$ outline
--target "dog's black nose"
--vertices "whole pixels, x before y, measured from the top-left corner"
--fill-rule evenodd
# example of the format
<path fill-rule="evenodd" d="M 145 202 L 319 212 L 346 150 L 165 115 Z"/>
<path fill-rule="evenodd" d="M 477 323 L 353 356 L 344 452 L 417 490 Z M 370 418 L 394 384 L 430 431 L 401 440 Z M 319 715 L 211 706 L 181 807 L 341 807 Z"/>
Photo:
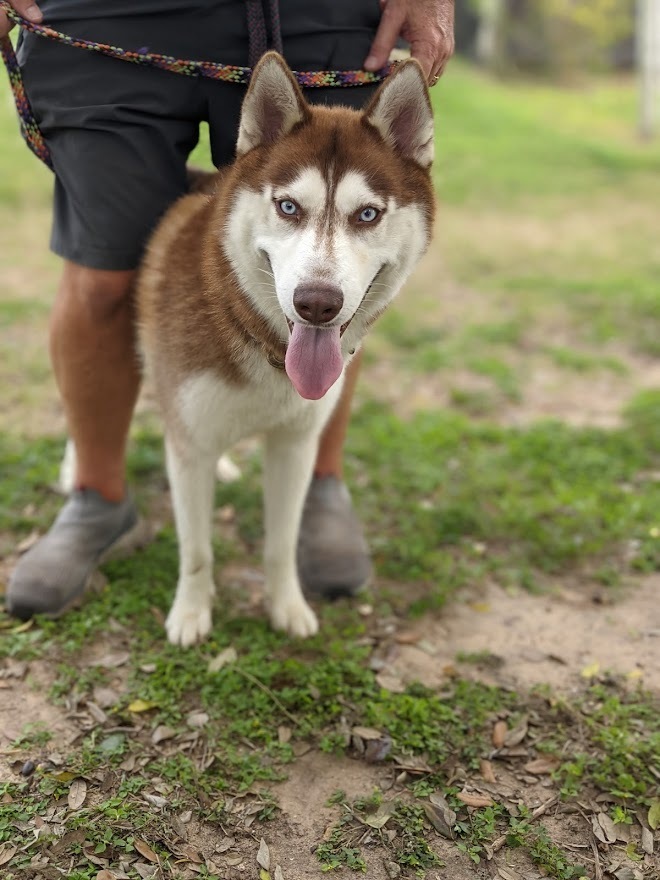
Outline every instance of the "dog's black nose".
<path fill-rule="evenodd" d="M 343 295 L 341 290 L 336 286 L 328 283 L 317 282 L 299 284 L 294 291 L 293 302 L 294 307 L 302 319 L 314 324 L 323 324 L 332 321 L 340 311 L 343 305 Z"/>

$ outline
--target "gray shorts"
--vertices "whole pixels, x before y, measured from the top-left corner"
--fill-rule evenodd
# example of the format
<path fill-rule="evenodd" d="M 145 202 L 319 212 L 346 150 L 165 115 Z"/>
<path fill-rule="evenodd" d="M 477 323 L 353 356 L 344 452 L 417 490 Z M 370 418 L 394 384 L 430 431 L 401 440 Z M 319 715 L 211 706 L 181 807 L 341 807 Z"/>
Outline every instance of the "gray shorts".
<path fill-rule="evenodd" d="M 19 57 L 29 100 L 51 152 L 55 171 L 54 210 L 51 244 L 53 251 L 67 260 L 95 269 L 126 270 L 137 267 L 147 238 L 168 206 L 186 191 L 185 162 L 197 142 L 200 122 L 209 121 L 213 162 L 219 167 L 233 158 L 244 86 L 195 78 L 141 67 L 24 33 L 20 41 Z M 248 39 L 244 0 L 218 0 L 197 11 L 63 20 L 46 19 L 48 24 L 73 36 L 134 50 L 142 48 L 179 57 L 247 66 Z M 284 53 L 290 66 L 300 70 L 361 68 L 379 22 L 379 0 L 280 0 Z M 374 86 L 307 90 L 309 101 L 361 106 L 373 95 Z M 47 16 L 48 1 L 41 4 Z"/>

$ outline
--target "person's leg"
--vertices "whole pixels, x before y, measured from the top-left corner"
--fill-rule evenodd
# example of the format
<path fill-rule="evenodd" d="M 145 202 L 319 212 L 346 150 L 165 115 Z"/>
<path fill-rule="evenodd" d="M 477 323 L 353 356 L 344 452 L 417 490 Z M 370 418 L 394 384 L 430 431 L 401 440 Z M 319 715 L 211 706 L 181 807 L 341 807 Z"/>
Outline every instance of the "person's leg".
<path fill-rule="evenodd" d="M 343 480 L 343 451 L 351 416 L 351 407 L 358 378 L 362 353 L 358 352 L 347 369 L 341 396 L 331 418 L 324 429 L 320 441 L 313 475 L 318 478 L 331 477 Z"/>
<path fill-rule="evenodd" d="M 63 275 L 52 314 L 50 344 L 52 361 L 77 459 L 74 489 L 48 533 L 20 559 L 10 578 L 6 598 L 8 612 L 25 619 L 38 612 L 58 616 L 81 596 L 97 565 L 110 548 L 134 536 L 138 514 L 125 485 L 124 464 L 127 433 L 139 386 L 139 369 L 134 344 L 132 297 L 135 273 L 146 239 L 167 207 L 187 189 L 185 161 L 196 140 L 203 102 L 191 80 L 152 70 L 144 70 L 78 50 L 25 37 L 20 51 L 27 90 L 52 154 L 55 171 L 55 189 L 52 249 L 65 259 Z M 71 22 L 69 30 L 85 37 L 106 31 L 122 45 L 121 23 L 110 19 L 92 24 Z"/>
<path fill-rule="evenodd" d="M 125 494 L 125 452 L 127 435 L 139 387 L 139 368 L 135 352 L 132 298 L 135 271 L 108 271 L 91 269 L 66 261 L 50 323 L 50 347 L 52 364 L 66 414 L 69 432 L 76 448 L 76 470 L 74 488 L 94 489 L 107 501 L 120 502 Z"/>

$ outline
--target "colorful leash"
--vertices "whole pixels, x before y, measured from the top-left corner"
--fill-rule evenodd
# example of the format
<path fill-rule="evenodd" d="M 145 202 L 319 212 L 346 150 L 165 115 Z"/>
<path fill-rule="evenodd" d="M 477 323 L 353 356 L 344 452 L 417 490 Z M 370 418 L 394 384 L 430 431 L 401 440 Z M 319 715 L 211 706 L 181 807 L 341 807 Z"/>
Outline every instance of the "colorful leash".
<path fill-rule="evenodd" d="M 253 68 L 229 65 L 213 62 L 177 59 L 171 56 L 143 51 L 131 51 L 96 42 L 76 39 L 44 25 L 35 24 L 23 18 L 4 0 L 0 0 L 0 8 L 16 25 L 39 36 L 70 46 L 89 50 L 104 55 L 144 66 L 153 67 L 175 73 L 241 84 L 249 83 Z M 19 65 L 10 38 L 0 38 L 0 49 L 8 74 L 20 122 L 21 133 L 32 152 L 52 170 L 53 166 L 49 149 L 35 119 L 26 94 Z M 376 73 L 361 70 L 293 71 L 293 75 L 302 87 L 310 88 L 363 86 L 381 82 L 391 70 L 391 64 Z M 253 66 L 263 52 L 265 37 L 265 24 L 261 0 L 247 0 L 250 41 L 250 62 Z M 277 0 L 270 0 L 269 7 L 275 49 L 282 51 Z"/>

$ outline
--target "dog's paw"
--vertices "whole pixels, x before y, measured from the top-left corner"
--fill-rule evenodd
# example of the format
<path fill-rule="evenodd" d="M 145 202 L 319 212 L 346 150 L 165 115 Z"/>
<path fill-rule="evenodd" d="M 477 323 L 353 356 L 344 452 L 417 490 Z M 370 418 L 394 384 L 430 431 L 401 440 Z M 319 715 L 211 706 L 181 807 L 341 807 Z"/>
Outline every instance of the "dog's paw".
<path fill-rule="evenodd" d="M 318 622 L 315 614 L 304 599 L 301 597 L 294 599 L 271 604 L 270 611 L 270 620 L 274 629 L 284 631 L 293 636 L 304 638 L 311 636 L 318 632 Z"/>
<path fill-rule="evenodd" d="M 188 603 L 175 601 L 168 615 L 166 622 L 166 628 L 168 639 L 172 644 L 188 647 L 202 641 L 210 632 L 212 624 L 212 618 L 210 604 L 196 605 L 192 608 Z"/>

